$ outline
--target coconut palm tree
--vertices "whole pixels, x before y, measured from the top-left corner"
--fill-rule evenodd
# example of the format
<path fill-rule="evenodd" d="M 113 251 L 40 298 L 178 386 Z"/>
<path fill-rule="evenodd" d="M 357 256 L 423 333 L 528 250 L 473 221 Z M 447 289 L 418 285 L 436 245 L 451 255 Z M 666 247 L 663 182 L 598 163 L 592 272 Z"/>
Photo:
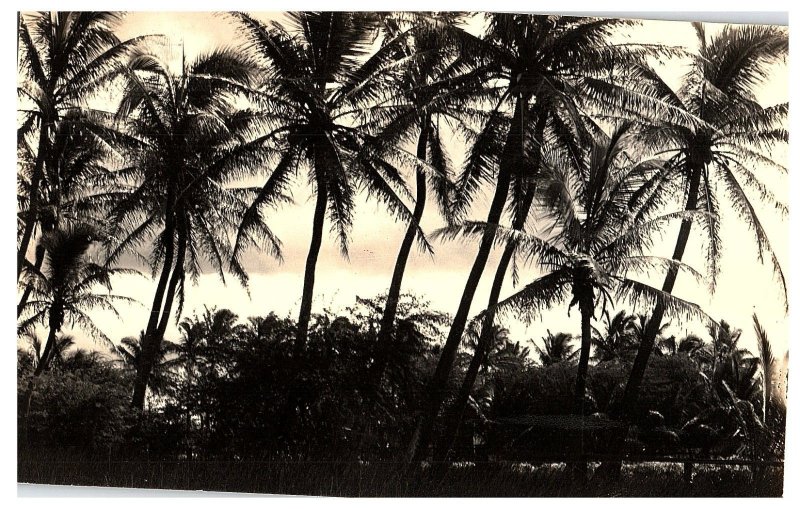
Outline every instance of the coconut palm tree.
<path fill-rule="evenodd" d="M 635 352 L 638 344 L 638 339 L 635 321 L 637 316 L 628 314 L 625 310 L 619 310 L 612 319 L 609 315 L 604 316 L 606 323 L 605 332 L 601 332 L 597 328 L 593 327 L 593 333 L 592 340 L 595 347 L 594 358 L 600 362 L 609 361 L 627 356 Z"/>
<path fill-rule="evenodd" d="M 68 225 L 48 233 L 42 240 L 47 254 L 44 269 L 39 271 L 29 265 L 22 274 L 26 283 L 32 287 L 31 298 L 23 308 L 19 328 L 24 330 L 39 324 L 47 327 L 48 335 L 41 357 L 34 372 L 34 378 L 48 368 L 58 349 L 57 336 L 65 324 L 79 327 L 92 338 L 101 341 L 113 349 L 113 344 L 105 333 L 96 327 L 88 312 L 91 308 L 107 310 L 116 314 L 115 303 L 131 303 L 135 301 L 126 297 L 112 294 L 97 293 L 95 287 L 99 285 L 111 291 L 111 276 L 118 274 L 130 274 L 136 272 L 128 269 L 112 269 L 91 261 L 88 252 L 93 243 L 99 240 L 96 230 L 89 225 L 79 223 Z"/>
<path fill-rule="evenodd" d="M 28 248 L 38 226 L 44 234 L 54 228 L 41 192 L 45 186 L 56 187 L 61 183 L 52 181 L 52 175 L 57 172 L 59 156 L 57 133 L 63 129 L 62 123 L 70 123 L 77 111 L 85 113 L 84 120 L 93 118 L 93 112 L 83 106 L 86 98 L 115 77 L 121 63 L 131 49 L 145 38 L 141 37 L 121 42 L 114 33 L 114 27 L 121 17 L 117 12 L 42 12 L 21 14 L 18 18 L 19 67 L 20 81 L 18 88 L 21 103 L 23 120 L 17 135 L 31 157 L 31 164 L 25 165 L 21 171 L 18 238 L 18 280 L 25 264 Z M 44 252 L 37 248 L 33 265 L 39 270 L 44 258 Z M 96 130 L 91 137 L 102 137 L 102 133 Z M 87 137 L 92 130 L 84 130 Z"/>
<path fill-rule="evenodd" d="M 447 126 L 465 123 L 479 116 L 480 112 L 471 108 L 467 114 L 464 106 L 473 102 L 483 86 L 469 76 L 450 75 L 447 64 L 452 62 L 460 42 L 469 37 L 457 26 L 459 15 L 452 13 L 395 13 L 382 19 L 388 45 L 394 45 L 398 62 L 405 64 L 390 76 L 399 92 L 398 97 L 376 104 L 377 111 L 389 118 L 379 137 L 382 142 L 397 146 L 411 141 L 411 136 L 416 135 L 416 157 L 431 167 L 417 165 L 415 179 L 415 197 L 412 221 L 407 228 L 398 252 L 378 330 L 376 358 L 371 370 L 373 387 L 379 386 L 388 363 L 389 347 L 396 326 L 395 322 L 406 267 L 426 205 L 429 186 L 443 216 L 449 221 L 453 220 L 451 205 L 454 187 L 451 181 L 451 163 L 443 139 L 447 141 L 448 133 L 442 133 L 442 122 Z"/>
<path fill-rule="evenodd" d="M 542 366 L 548 366 L 562 362 L 572 361 L 579 352 L 571 343 L 576 339 L 572 334 L 561 332 L 554 334 L 548 329 L 547 335 L 542 338 L 543 347 L 540 348 L 538 345 L 534 345 L 539 361 Z"/>
<path fill-rule="evenodd" d="M 712 352 L 711 375 L 712 381 L 717 388 L 718 392 L 722 393 L 723 385 L 739 399 L 744 401 L 757 402 L 762 393 L 758 372 L 760 367 L 759 358 L 753 356 L 751 352 L 738 344 L 743 330 L 734 328 L 727 322 L 723 320 L 718 324 L 710 326 L 709 330 L 712 340 Z"/>
<path fill-rule="evenodd" d="M 404 161 L 416 166 L 421 163 L 414 155 L 397 148 L 388 155 L 383 144 L 379 144 L 363 116 L 375 100 L 390 95 L 392 83 L 385 79 L 387 69 L 396 64 L 395 45 L 387 44 L 368 56 L 378 31 L 380 18 L 374 14 L 335 12 L 303 12 L 286 14 L 286 25 L 274 21 L 268 25 L 246 14 L 236 14 L 235 18 L 242 28 L 252 53 L 261 65 L 263 84 L 255 98 L 261 110 L 265 133 L 257 142 L 277 161 L 258 196 L 251 204 L 251 212 L 272 200 L 272 193 L 286 189 L 301 169 L 307 170 L 315 201 L 311 240 L 305 267 L 304 282 L 297 327 L 295 352 L 299 354 L 305 347 L 311 314 L 316 267 L 327 213 L 338 239 L 341 252 L 347 257 L 349 232 L 352 225 L 356 192 L 359 187 L 382 201 L 393 214 L 406 223 L 413 223 L 413 216 L 399 195 L 411 196 L 394 162 Z M 247 213 L 240 227 L 240 233 L 249 231 L 251 214 Z M 429 251 L 429 246 L 417 227 L 417 240 Z"/>
<path fill-rule="evenodd" d="M 96 230 L 89 225 L 78 223 L 63 226 L 44 235 L 41 241 L 46 251 L 44 267 L 41 271 L 30 265 L 26 266 L 22 275 L 22 281 L 31 287 L 31 297 L 23 307 L 18 328 L 31 335 L 36 324 L 46 326 L 48 333 L 44 349 L 30 379 L 24 395 L 25 407 L 23 429 L 27 435 L 27 420 L 37 379 L 51 364 L 59 351 L 58 335 L 64 325 L 78 327 L 93 339 L 100 341 L 113 349 L 113 342 L 95 325 L 88 312 L 94 308 L 110 311 L 119 317 L 114 304 L 135 302 L 128 298 L 108 293 L 97 293 L 96 289 L 98 285 L 111 291 L 111 275 L 134 272 L 126 269 L 111 269 L 91 261 L 88 252 L 92 244 L 98 239 Z"/>
<path fill-rule="evenodd" d="M 770 66 L 786 56 L 789 40 L 785 29 L 776 26 L 726 25 L 717 35 L 709 36 L 703 24 L 695 23 L 699 47 L 679 90 L 674 90 L 650 68 L 644 65 L 632 67 L 630 71 L 638 74 L 647 91 L 675 107 L 681 108 L 701 119 L 703 123 L 690 127 L 674 125 L 670 122 L 658 121 L 642 133 L 641 143 L 657 148 L 669 159 L 664 171 L 647 186 L 657 195 L 670 196 L 678 195 L 685 210 L 703 210 L 711 213 L 700 217 L 699 225 L 707 236 L 707 261 L 713 287 L 719 268 L 720 247 L 718 212 L 720 201 L 727 200 L 739 218 L 754 235 L 760 261 L 768 257 L 785 295 L 785 284 L 782 271 L 757 212 L 760 208 L 752 203 L 755 195 L 784 215 L 787 207 L 777 200 L 755 171 L 785 173 L 786 169 L 769 155 L 776 146 L 788 140 L 785 124 L 788 104 L 763 107 L 756 101 L 754 90 L 768 78 Z M 654 308 L 627 382 L 623 406 L 628 411 L 633 409 L 667 304 L 659 301 Z M 693 224 L 688 218 L 681 224 L 672 258 L 679 263 L 683 258 Z M 672 293 L 677 276 L 676 269 L 669 269 L 661 290 L 666 294 Z"/>
<path fill-rule="evenodd" d="M 174 73 L 155 55 L 142 50 L 132 55 L 124 70 L 125 88 L 117 112 L 128 133 L 139 141 L 125 154 L 133 163 L 123 171 L 117 172 L 117 187 L 107 193 L 116 200 L 110 214 L 113 238 L 109 245 L 109 264 L 128 252 L 144 260 L 159 275 L 142 346 L 142 356 L 134 386 L 133 405 L 141 410 L 152 367 L 171 316 L 173 304 L 177 298 L 177 317 L 181 314 L 187 274 L 195 278 L 200 272 L 200 260 L 206 259 L 224 282 L 226 273 L 233 273 L 244 286 L 248 277 L 241 263 L 241 254 L 228 236 L 228 232 L 235 231 L 255 196 L 256 189 L 241 184 L 242 179 L 262 163 L 262 158 L 251 150 L 253 114 L 237 109 L 236 103 L 252 82 L 255 66 L 235 49 L 225 49 L 198 56 L 193 62 L 182 61 L 178 72 Z M 250 230 L 238 237 L 236 245 L 245 247 L 257 243 L 280 259 L 280 242 L 266 224 L 259 210 L 250 219 Z M 149 257 L 143 257 L 140 251 L 150 249 Z M 285 200 L 280 196 L 272 196 L 272 200 Z"/>

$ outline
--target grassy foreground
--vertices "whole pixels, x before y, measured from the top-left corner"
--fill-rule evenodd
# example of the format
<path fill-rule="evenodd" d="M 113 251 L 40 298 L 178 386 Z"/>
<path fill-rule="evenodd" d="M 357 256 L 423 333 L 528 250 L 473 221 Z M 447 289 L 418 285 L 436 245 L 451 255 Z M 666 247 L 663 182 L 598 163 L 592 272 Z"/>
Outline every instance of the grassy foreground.
<path fill-rule="evenodd" d="M 755 496 L 780 497 L 783 490 L 783 468 L 770 468 L 762 480 L 752 482 L 749 468 L 740 467 L 697 466 L 693 484 L 685 484 L 682 479 L 682 466 L 675 464 L 651 463 L 624 466 L 621 482 L 609 483 L 590 481 L 586 484 L 573 480 L 567 467 L 561 464 L 535 466 L 526 464 L 501 462 L 453 465 L 440 480 L 433 480 L 425 469 L 412 476 L 404 474 L 401 465 L 385 462 L 367 464 L 351 462 L 234 461 L 200 460 L 149 461 L 143 460 L 127 461 L 51 452 L 21 452 L 18 461 L 18 482 L 46 484 L 217 491 L 348 497 L 441 496 L 445 497 L 612 496 L 661 497 L 746 497 Z"/>

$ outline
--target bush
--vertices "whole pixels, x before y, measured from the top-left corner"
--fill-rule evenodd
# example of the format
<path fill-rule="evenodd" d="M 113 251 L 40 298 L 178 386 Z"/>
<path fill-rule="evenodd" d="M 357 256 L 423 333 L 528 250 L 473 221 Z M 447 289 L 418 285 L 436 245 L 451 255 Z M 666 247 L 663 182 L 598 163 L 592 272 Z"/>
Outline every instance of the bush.
<path fill-rule="evenodd" d="M 31 375 L 23 373 L 18 379 L 18 389 L 19 399 L 18 410 L 19 432 L 21 437 L 26 435 L 26 445 L 63 445 L 84 448 L 101 448 L 122 442 L 133 420 L 130 408 L 130 398 L 132 383 L 131 375 L 109 364 L 97 362 L 62 370 L 44 372 L 34 381 L 29 410 L 27 397 L 31 382 Z"/>

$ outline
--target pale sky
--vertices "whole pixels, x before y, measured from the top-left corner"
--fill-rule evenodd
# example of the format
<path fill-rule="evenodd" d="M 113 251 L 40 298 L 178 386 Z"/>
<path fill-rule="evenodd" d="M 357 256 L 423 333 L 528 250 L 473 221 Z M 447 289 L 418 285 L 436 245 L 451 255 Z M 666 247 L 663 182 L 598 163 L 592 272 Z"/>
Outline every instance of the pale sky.
<path fill-rule="evenodd" d="M 203 310 L 203 306 L 229 307 L 242 318 L 274 312 L 296 318 L 301 295 L 304 265 L 309 245 L 313 202 L 302 175 L 292 189 L 294 203 L 267 215 L 268 224 L 283 242 L 285 262 L 281 265 L 267 256 L 254 254 L 247 261 L 251 278 L 250 299 L 233 277 L 225 287 L 214 274 L 201 276 L 198 286 L 187 287 L 184 317 Z M 723 256 L 716 294 L 711 298 L 684 275 L 679 276 L 674 294 L 700 304 L 713 318 L 726 320 L 743 330 L 743 345 L 756 352 L 751 316 L 755 310 L 779 353 L 785 349 L 788 336 L 788 322 L 771 268 L 757 263 L 754 243 L 728 209 L 723 209 Z M 369 201 L 358 199 L 351 239 L 349 262 L 340 256 L 336 239 L 328 234 L 324 239 L 317 269 L 313 311 L 342 309 L 354 303 L 355 296 L 372 297 L 387 290 L 405 226 L 395 221 L 373 200 Z M 477 248 L 477 243 L 434 243 L 436 258 L 413 252 L 407 268 L 402 288 L 429 300 L 434 308 L 454 315 Z M 122 39 L 147 33 L 166 34 L 179 55 L 181 43 L 188 59 L 221 45 L 235 45 L 239 40 L 229 21 L 204 13 L 146 13 L 130 13 L 118 30 Z M 98 324 L 115 342 L 144 328 L 155 284 L 151 279 L 126 277 L 115 282 L 114 292 L 132 297 L 143 303 L 141 307 L 121 308 L 124 321 L 98 312 Z M 541 338 L 547 330 L 579 333 L 577 310 L 568 319 L 565 305 L 544 313 L 541 320 L 528 326 L 515 321 L 506 322 L 512 339 L 523 342 Z M 692 47 L 696 41 L 693 28 L 686 22 L 646 21 L 631 33 L 631 41 L 664 43 Z M 788 279 L 788 223 L 769 208 L 758 212 Z M 786 64 L 777 66 L 772 78 L 758 93 L 763 106 L 788 101 L 788 73 Z M 486 268 L 471 309 L 472 315 L 484 309 L 499 254 L 495 249 Z M 428 234 L 445 224 L 430 199 L 421 225 Z M 703 268 L 697 232 L 692 234 L 684 261 L 696 268 Z M 677 224 L 666 232 L 653 254 L 670 257 L 677 232 Z M 488 188 L 472 207 L 471 218 L 484 221 L 493 190 Z M 788 204 L 788 176 L 764 180 L 782 201 Z M 685 62 L 674 61 L 661 69 L 668 80 L 678 80 L 685 69 Z M 523 286 L 537 276 L 535 268 L 521 271 Z M 453 139 L 451 156 L 458 162 L 462 142 Z M 509 272 L 501 298 L 514 292 Z M 663 281 L 662 273 L 646 281 L 660 288 Z M 675 327 L 669 332 L 681 338 L 687 331 L 684 327 Z M 167 338 L 177 340 L 177 329 L 171 325 Z M 706 335 L 696 324 L 689 331 Z M 786 164 L 789 160 L 785 153 L 777 159 Z M 719 28 L 709 27 L 710 34 Z"/>

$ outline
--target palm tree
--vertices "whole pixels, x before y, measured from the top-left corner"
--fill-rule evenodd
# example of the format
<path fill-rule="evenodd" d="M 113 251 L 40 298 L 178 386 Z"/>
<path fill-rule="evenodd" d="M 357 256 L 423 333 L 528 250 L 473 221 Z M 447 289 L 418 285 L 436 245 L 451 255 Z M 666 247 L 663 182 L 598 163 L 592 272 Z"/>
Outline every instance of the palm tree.
<path fill-rule="evenodd" d="M 280 259 L 280 244 L 258 210 L 251 218 L 249 231 L 239 236 L 235 247 L 227 234 L 237 228 L 257 189 L 240 185 L 241 179 L 262 163 L 262 159 L 249 145 L 254 124 L 253 114 L 235 109 L 237 99 L 247 92 L 254 74 L 254 64 L 231 48 L 199 56 L 192 62 L 183 61 L 177 76 L 156 56 L 142 51 L 134 54 L 125 67 L 125 89 L 117 113 L 118 118 L 123 119 L 128 133 L 138 141 L 127 152 L 132 165 L 118 173 L 117 188 L 108 192 L 116 202 L 110 214 L 114 237 L 109 246 L 109 264 L 128 252 L 143 258 L 139 251 L 150 243 L 150 257 L 145 259 L 155 275 L 160 271 L 142 346 L 142 355 L 134 387 L 133 406 L 141 410 L 152 367 L 177 298 L 177 317 L 181 314 L 187 273 L 194 278 L 200 273 L 200 259 L 205 257 L 224 282 L 226 272 L 234 274 L 244 286 L 248 277 L 242 266 L 240 249 L 257 243 Z M 275 200 L 285 199 L 280 196 L 271 196 Z"/>
<path fill-rule="evenodd" d="M 615 314 L 613 318 L 608 315 L 605 316 L 606 323 L 605 332 L 601 332 L 597 329 L 593 327 L 593 343 L 596 348 L 594 355 L 599 362 L 609 361 L 624 357 L 636 351 L 638 340 L 636 325 L 636 316 L 628 314 L 624 309 Z"/>
<path fill-rule="evenodd" d="M 555 16 L 492 14 L 487 32 L 481 44 L 472 46 L 474 53 L 463 57 L 459 63 L 500 96 L 482 131 L 476 136 L 460 181 L 460 198 L 454 205 L 455 211 L 467 205 L 482 181 L 490 179 L 493 167 L 498 166 L 495 189 L 486 220 L 486 224 L 499 225 L 511 188 L 513 222 L 515 227 L 523 223 L 535 194 L 534 184 L 540 169 L 538 159 L 548 111 L 558 108 L 575 111 L 574 101 L 579 90 L 589 92 L 592 100 L 620 110 L 630 110 L 645 104 L 654 108 L 661 103 L 631 92 L 605 79 L 612 74 L 609 62 L 624 68 L 626 62 L 640 59 L 645 51 L 629 45 L 618 47 L 608 43 L 608 37 L 618 28 L 628 22 L 622 20 Z M 468 319 L 470 307 L 495 239 L 495 228 L 486 228 L 483 233 L 476 256 L 436 370 L 429 385 L 429 395 L 416 443 L 411 445 L 417 461 L 425 453 L 444 395 L 443 391 Z M 513 247 L 509 247 L 495 278 L 491 300 L 497 302 L 505 271 L 513 253 Z M 575 131 L 573 122 L 558 121 L 552 116 L 562 139 L 568 140 Z M 484 317 L 491 325 L 495 305 Z M 526 142 L 531 125 L 534 131 L 533 142 Z M 504 120 L 506 110 L 512 112 L 510 124 Z"/>
<path fill-rule="evenodd" d="M 48 232 L 57 228 L 64 220 L 90 223 L 102 230 L 105 218 L 104 213 L 107 208 L 102 198 L 102 190 L 98 195 L 95 190 L 102 189 L 103 184 L 113 178 L 109 165 L 116 154 L 112 146 L 120 135 L 106 125 L 102 117 L 92 112 L 71 109 L 62 113 L 57 125 L 52 128 L 53 132 L 50 150 L 55 154 L 50 163 L 43 166 L 43 178 L 39 186 L 37 220 L 42 232 Z M 44 257 L 44 246 L 37 241 L 33 266 L 40 270 Z M 32 168 L 35 156 L 27 145 L 21 156 L 24 168 Z M 30 295 L 32 288 L 26 285 L 17 307 L 18 317 Z M 29 190 L 25 187 L 19 192 L 23 196 L 29 195 Z M 20 173 L 24 174 L 28 171 L 23 169 Z"/>
<path fill-rule="evenodd" d="M 689 334 L 678 340 L 674 335 L 667 337 L 660 337 L 658 341 L 659 355 L 668 355 L 666 356 L 681 354 L 696 360 L 700 363 L 710 363 L 711 356 L 707 354 L 707 344 L 698 336 L 694 334 Z"/>
<path fill-rule="evenodd" d="M 44 349 L 29 381 L 24 398 L 26 402 L 24 433 L 27 433 L 27 420 L 37 379 L 51 364 L 54 358 L 60 353 L 58 335 L 64 325 L 78 326 L 91 337 L 113 348 L 113 343 L 94 323 L 88 313 L 92 309 L 108 310 L 119 316 L 114 306 L 116 302 L 131 303 L 132 299 L 117 295 L 96 293 L 95 287 L 99 285 L 111 291 L 111 275 L 134 272 L 126 269 L 111 269 L 90 261 L 87 251 L 98 238 L 96 230 L 89 225 L 78 223 L 65 225 L 44 235 L 42 242 L 46 252 L 44 269 L 41 271 L 30 265 L 26 266 L 22 275 L 24 282 L 32 288 L 31 297 L 21 311 L 19 329 L 30 333 L 38 323 L 48 328 L 48 334 Z"/>
<path fill-rule="evenodd" d="M 412 216 L 398 252 L 378 330 L 376 359 L 371 369 L 372 386 L 379 387 L 388 361 L 389 347 L 394 331 L 403 278 L 408 260 L 426 205 L 429 183 L 442 215 L 449 221 L 453 220 L 450 207 L 454 187 L 450 179 L 452 173 L 450 159 L 442 140 L 441 123 L 465 122 L 464 105 L 471 101 L 480 89 L 468 76 L 449 76 L 447 65 L 452 59 L 459 42 L 468 36 L 457 27 L 458 15 L 451 13 L 428 14 L 410 13 L 395 13 L 383 19 L 387 41 L 384 45 L 395 45 L 398 62 L 405 62 L 398 72 L 391 74 L 401 95 L 399 101 L 391 99 L 388 104 L 378 103 L 375 108 L 380 112 L 391 111 L 391 116 L 380 136 L 381 141 L 397 146 L 416 133 L 416 157 L 431 167 L 417 166 L 415 180 L 415 203 Z"/>
<path fill-rule="evenodd" d="M 684 210 L 703 210 L 711 213 L 702 217 L 700 225 L 707 235 L 707 260 L 713 285 L 719 269 L 717 262 L 721 253 L 717 214 L 719 201 L 727 199 L 740 219 L 754 234 L 760 261 L 768 256 L 785 295 L 785 283 L 782 271 L 749 195 L 756 195 L 785 215 L 787 207 L 777 201 L 752 168 L 785 173 L 786 169 L 768 155 L 775 146 L 787 142 L 788 134 L 784 127 L 788 104 L 763 107 L 757 103 L 753 92 L 769 75 L 769 66 L 785 56 L 788 48 L 788 38 L 784 28 L 773 26 L 725 26 L 719 34 L 709 37 L 702 23 L 695 23 L 700 46 L 680 89 L 675 91 L 648 66 L 634 67 L 649 90 L 673 106 L 682 108 L 704 122 L 693 127 L 677 126 L 668 121 L 655 122 L 651 129 L 642 132 L 642 142 L 671 155 L 664 171 L 648 184 L 655 194 L 666 196 L 682 195 Z M 657 301 L 627 382 L 623 404 L 626 411 L 633 409 L 666 307 L 665 302 Z M 688 219 L 681 224 L 672 258 L 677 262 L 682 261 L 692 227 L 692 221 Z M 669 269 L 661 290 L 666 294 L 672 293 L 677 276 L 676 269 Z M 718 195 L 717 186 L 724 188 L 724 196 Z"/>
<path fill-rule="evenodd" d="M 571 361 L 580 352 L 571 344 L 575 339 L 572 334 L 561 332 L 552 334 L 548 328 L 547 335 L 542 338 L 543 349 L 536 345 L 534 345 L 539 361 L 542 366 L 548 366 L 563 362 Z"/>
<path fill-rule="evenodd" d="M 34 372 L 34 378 L 49 367 L 58 349 L 57 335 L 65 323 L 80 327 L 93 338 L 101 341 L 113 348 L 113 343 L 94 323 L 88 314 L 89 310 L 98 308 L 111 311 L 116 314 L 115 303 L 130 303 L 136 301 L 119 295 L 95 293 L 94 286 L 99 285 L 111 290 L 111 275 L 136 273 L 127 269 L 111 269 L 95 263 L 89 259 L 88 251 L 94 242 L 99 240 L 95 229 L 89 225 L 78 223 L 64 226 L 47 234 L 42 240 L 47 254 L 45 268 L 41 271 L 28 266 L 22 275 L 26 283 L 32 287 L 31 298 L 23 308 L 19 328 L 25 330 L 39 323 L 48 327 L 48 336 L 41 357 Z"/>
<path fill-rule="evenodd" d="M 271 155 L 277 155 L 278 160 L 249 211 L 255 211 L 263 204 L 271 202 L 273 194 L 286 188 L 301 169 L 307 170 L 315 201 L 311 240 L 305 267 L 304 282 L 296 334 L 295 353 L 299 354 L 305 347 L 311 314 L 316 267 L 327 213 L 338 239 L 341 252 L 347 257 L 349 232 L 352 225 L 356 191 L 360 187 L 386 204 L 389 211 L 405 222 L 413 224 L 413 216 L 398 194 L 410 195 L 394 162 L 400 160 L 415 165 L 422 164 L 415 156 L 399 149 L 386 153 L 387 145 L 379 143 L 364 117 L 376 99 L 390 95 L 391 85 L 386 70 L 396 64 L 396 46 L 388 43 L 366 58 L 380 25 L 378 16 L 366 13 L 324 12 L 287 13 L 287 26 L 275 21 L 267 25 L 248 15 L 239 13 L 234 16 L 244 30 L 254 57 L 261 63 L 263 83 L 256 98 L 262 110 L 266 133 L 257 141 Z M 251 229 L 249 212 L 243 220 L 239 232 L 247 232 Z M 417 226 L 417 240 L 429 251 L 429 246 Z"/>
<path fill-rule="evenodd" d="M 73 335 L 61 334 L 56 341 L 51 354 L 51 363 L 53 365 L 62 363 L 65 357 L 65 352 L 75 344 L 75 339 Z M 34 369 L 41 363 L 43 358 L 42 345 L 41 341 L 37 335 L 32 335 L 30 338 L 30 344 L 33 355 L 34 364 Z"/>
<path fill-rule="evenodd" d="M 730 391 L 740 400 L 755 402 L 760 398 L 762 392 L 758 375 L 760 365 L 759 358 L 753 356 L 750 351 L 739 346 L 742 330 L 732 328 L 730 324 L 723 320 L 717 325 L 713 325 L 708 328 L 712 338 L 712 351 L 711 378 L 718 392 Z"/>
<path fill-rule="evenodd" d="M 18 239 L 18 280 L 25 264 L 29 245 L 38 225 L 44 234 L 55 227 L 42 209 L 43 188 L 57 186 L 61 183 L 53 181 L 51 175 L 58 171 L 60 153 L 58 149 L 57 133 L 63 129 L 63 123 L 71 124 L 76 112 L 83 112 L 84 121 L 91 119 L 94 113 L 81 106 L 87 96 L 93 93 L 115 76 L 123 59 L 144 37 L 139 37 L 121 43 L 114 33 L 114 27 L 121 15 L 116 12 L 45 12 L 21 14 L 18 18 L 19 64 L 21 81 L 18 90 L 23 105 L 32 105 L 22 111 L 24 117 L 17 136 L 31 155 L 32 164 L 25 166 L 20 175 L 29 177 L 20 183 L 21 188 Z M 39 270 L 44 258 L 44 252 L 37 248 L 33 265 Z M 84 134 L 95 138 L 102 137 L 99 131 L 84 130 Z"/>

